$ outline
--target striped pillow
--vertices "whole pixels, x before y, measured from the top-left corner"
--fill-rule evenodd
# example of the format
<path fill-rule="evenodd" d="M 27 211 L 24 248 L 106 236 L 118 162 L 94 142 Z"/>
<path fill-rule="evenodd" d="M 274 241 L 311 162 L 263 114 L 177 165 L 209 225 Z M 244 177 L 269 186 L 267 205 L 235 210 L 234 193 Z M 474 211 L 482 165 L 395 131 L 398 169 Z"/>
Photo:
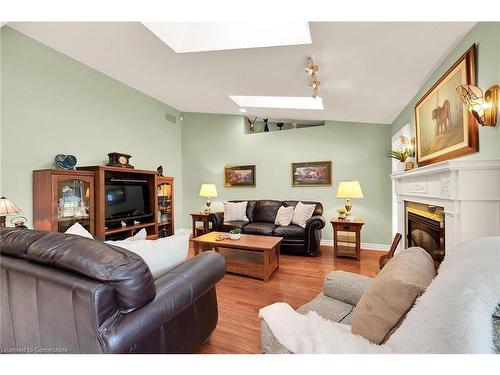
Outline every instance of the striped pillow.
<path fill-rule="evenodd" d="M 239 203 L 231 202 L 224 202 L 224 221 L 249 221 L 247 217 L 246 212 L 248 201 L 238 202 Z"/>

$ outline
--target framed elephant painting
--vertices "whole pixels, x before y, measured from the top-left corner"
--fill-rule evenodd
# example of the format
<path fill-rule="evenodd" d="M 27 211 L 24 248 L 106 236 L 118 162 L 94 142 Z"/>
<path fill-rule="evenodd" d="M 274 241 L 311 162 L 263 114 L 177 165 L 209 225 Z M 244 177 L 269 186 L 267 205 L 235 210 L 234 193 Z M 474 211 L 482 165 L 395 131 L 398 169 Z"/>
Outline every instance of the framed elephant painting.
<path fill-rule="evenodd" d="M 474 44 L 435 84 L 417 103 L 415 107 L 416 141 L 416 153 L 418 166 L 422 166 L 458 157 L 478 151 L 478 127 L 472 114 L 463 106 L 457 91 L 458 86 L 468 84 L 476 85 L 475 50 Z"/>

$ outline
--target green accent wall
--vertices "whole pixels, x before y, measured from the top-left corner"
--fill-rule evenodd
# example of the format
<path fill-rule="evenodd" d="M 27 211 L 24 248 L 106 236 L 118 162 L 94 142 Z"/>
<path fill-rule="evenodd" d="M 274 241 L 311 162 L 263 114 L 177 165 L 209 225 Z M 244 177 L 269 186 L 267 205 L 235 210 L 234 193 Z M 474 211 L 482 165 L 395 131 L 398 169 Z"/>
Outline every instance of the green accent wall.
<path fill-rule="evenodd" d="M 385 155 L 390 148 L 390 126 L 382 124 L 369 124 L 338 122 L 326 122 L 325 126 L 255 134 L 245 134 L 245 122 L 242 116 L 189 113 L 183 113 L 184 118 L 182 127 L 184 220 L 185 227 L 190 227 L 191 223 L 188 214 L 203 209 L 205 199 L 198 196 L 201 183 L 213 183 L 217 185 L 218 197 L 212 199 L 213 205 L 220 207 L 222 202 L 233 199 L 290 199 L 320 201 L 324 207 L 324 216 L 327 221 L 335 214 L 335 210 L 344 205 L 344 201 L 336 199 L 336 192 L 340 180 L 359 180 L 364 194 L 364 199 L 352 199 L 353 213 L 366 221 L 362 234 L 362 242 L 391 244 L 391 202 L 390 161 Z M 331 160 L 333 164 L 333 187 L 291 187 L 291 162 Z M 256 188 L 224 188 L 224 165 L 256 164 Z M 329 221 L 323 232 L 323 239 L 332 239 L 332 230 Z"/>
<path fill-rule="evenodd" d="M 477 75 L 477 84 L 484 90 L 495 84 L 500 84 L 500 22 L 480 22 L 472 29 L 449 55 L 441 65 L 435 70 L 427 81 L 393 122 L 391 126 L 391 134 L 394 134 L 406 124 L 411 122 L 414 134 L 414 108 L 416 103 L 463 54 L 475 43 L 477 43 L 476 57 Z M 500 158 L 500 124 L 493 128 L 479 128 L 479 141 L 480 152 L 463 157 L 470 159 L 485 159 Z"/>
<path fill-rule="evenodd" d="M 181 125 L 166 121 L 166 113 L 179 118 L 179 112 L 158 101 L 5 26 L 1 30 L 1 160 L 1 192 L 19 207 L 28 218 L 31 228 L 32 210 L 32 170 L 53 167 L 54 156 L 59 153 L 76 155 L 79 165 L 104 165 L 107 159 L 107 153 L 114 151 L 132 154 L 131 162 L 136 168 L 153 169 L 162 164 L 167 175 L 176 177 L 176 196 L 175 207 L 177 227 L 182 225 Z"/>

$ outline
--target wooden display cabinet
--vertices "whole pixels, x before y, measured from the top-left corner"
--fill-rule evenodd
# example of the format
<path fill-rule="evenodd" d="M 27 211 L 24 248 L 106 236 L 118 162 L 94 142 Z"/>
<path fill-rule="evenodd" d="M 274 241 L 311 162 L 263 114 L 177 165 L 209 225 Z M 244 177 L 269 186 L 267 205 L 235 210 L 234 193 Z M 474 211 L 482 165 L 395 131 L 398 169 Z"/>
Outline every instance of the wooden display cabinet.
<path fill-rule="evenodd" d="M 146 230 L 148 239 L 154 239 L 174 234 L 174 177 L 157 176 L 157 171 L 133 169 L 105 166 L 90 166 L 71 171 L 59 170 L 39 170 L 33 172 L 34 229 L 43 231 L 64 232 L 77 221 L 83 226 L 96 238 L 102 240 L 115 239 L 123 239 L 132 236 L 142 229 Z M 141 214 L 133 216 L 106 220 L 107 200 L 107 185 L 114 185 L 113 180 L 128 183 L 140 182 L 145 189 L 148 202 L 145 206 L 146 210 Z"/>
<path fill-rule="evenodd" d="M 156 206 L 155 211 L 157 214 L 157 233 L 159 238 L 166 237 L 174 234 L 174 204 L 173 200 L 174 194 L 174 178 L 172 177 L 156 176 L 155 180 L 156 192 Z"/>
<path fill-rule="evenodd" d="M 95 234 L 95 209 L 94 172 L 72 171 L 47 169 L 33 171 L 33 206 L 34 228 L 36 230 L 56 232 L 64 232 L 77 221 L 93 235 Z"/>

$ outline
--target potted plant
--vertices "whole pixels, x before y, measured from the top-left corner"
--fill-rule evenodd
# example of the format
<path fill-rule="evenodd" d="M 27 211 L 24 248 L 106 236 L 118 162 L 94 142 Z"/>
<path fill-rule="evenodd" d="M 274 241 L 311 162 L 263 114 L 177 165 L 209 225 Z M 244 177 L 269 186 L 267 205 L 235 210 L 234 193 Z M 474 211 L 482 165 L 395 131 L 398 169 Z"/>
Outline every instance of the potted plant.
<path fill-rule="evenodd" d="M 338 210 L 337 208 L 338 218 L 341 219 L 345 219 L 347 214 L 347 210 L 344 208 L 339 208 Z"/>
<path fill-rule="evenodd" d="M 406 149 L 402 150 L 404 151 L 389 151 L 387 155 L 389 157 L 399 161 L 403 164 L 400 165 L 403 165 L 409 156 L 410 155 L 410 151 Z"/>
<path fill-rule="evenodd" d="M 241 237 L 241 228 L 237 227 L 229 231 L 229 238 L 232 240 L 239 240 Z"/>

